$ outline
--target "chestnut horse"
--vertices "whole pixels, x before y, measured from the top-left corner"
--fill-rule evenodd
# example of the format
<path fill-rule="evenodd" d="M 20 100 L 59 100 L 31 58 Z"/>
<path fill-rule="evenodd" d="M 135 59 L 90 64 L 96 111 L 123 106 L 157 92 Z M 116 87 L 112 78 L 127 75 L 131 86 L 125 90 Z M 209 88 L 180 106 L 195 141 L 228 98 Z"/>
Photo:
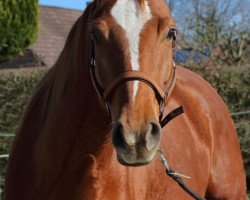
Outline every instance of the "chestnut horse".
<path fill-rule="evenodd" d="M 173 56 L 173 43 L 175 39 L 175 24 L 170 11 L 164 0 L 95 0 L 88 7 L 72 28 L 64 48 L 58 60 L 39 85 L 25 112 L 11 150 L 6 179 L 5 200 L 78 200 L 82 199 L 133 200 L 150 199 L 154 200 L 191 199 L 172 179 L 167 176 L 159 159 L 155 156 L 158 148 L 162 149 L 174 169 L 192 177 L 185 181 L 193 190 L 209 199 L 246 200 L 245 176 L 239 144 L 232 120 L 224 102 L 210 85 L 199 76 L 188 70 L 178 67 L 174 71 Z M 182 104 L 185 112 L 161 130 L 159 119 L 161 113 L 159 95 L 167 87 L 168 92 L 164 115 Z M 129 72 L 132 78 L 115 85 L 109 86 L 118 77 L 126 78 Z M 104 104 L 100 96 L 109 88 L 111 93 L 106 96 Z M 111 121 L 107 114 L 105 106 L 110 110 Z M 91 59 L 93 68 L 91 78 Z"/>

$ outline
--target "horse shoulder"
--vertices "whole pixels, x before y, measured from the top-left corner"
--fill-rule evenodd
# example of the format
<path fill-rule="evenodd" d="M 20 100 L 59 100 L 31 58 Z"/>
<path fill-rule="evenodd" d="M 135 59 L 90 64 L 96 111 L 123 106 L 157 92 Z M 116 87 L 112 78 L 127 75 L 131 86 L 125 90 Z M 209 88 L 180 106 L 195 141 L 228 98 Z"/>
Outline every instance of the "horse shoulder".
<path fill-rule="evenodd" d="M 232 199 L 244 199 L 246 191 L 245 175 L 239 143 L 232 118 L 226 105 L 222 99 L 213 87 L 199 75 L 191 71 L 184 68 L 178 67 L 177 70 L 177 80 L 173 95 L 178 103 L 184 106 L 185 113 L 191 122 L 200 130 L 204 130 L 204 134 L 200 136 L 206 140 L 210 150 L 210 178 L 208 188 L 208 196 L 216 199 L 224 197 Z"/>
<path fill-rule="evenodd" d="M 223 100 L 212 86 L 205 80 L 199 75 L 191 71 L 184 68 L 179 67 L 177 70 L 177 78 L 176 91 L 175 98 L 186 106 L 184 108 L 189 116 L 190 119 L 195 118 L 199 118 L 200 121 L 203 118 L 205 118 L 206 122 L 210 121 L 212 128 L 217 129 L 223 129 L 219 132 L 216 129 L 216 135 L 221 136 L 231 134 L 235 135 L 235 130 L 231 116 L 227 107 Z M 228 131 L 222 130 L 224 129 Z"/>

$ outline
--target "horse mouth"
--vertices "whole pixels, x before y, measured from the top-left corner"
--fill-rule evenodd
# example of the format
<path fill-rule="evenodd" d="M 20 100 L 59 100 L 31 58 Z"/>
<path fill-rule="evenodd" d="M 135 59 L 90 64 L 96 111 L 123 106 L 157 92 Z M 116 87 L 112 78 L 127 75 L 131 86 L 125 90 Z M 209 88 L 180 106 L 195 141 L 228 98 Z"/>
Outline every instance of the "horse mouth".
<path fill-rule="evenodd" d="M 140 160 L 141 161 L 132 160 L 131 162 L 127 162 L 117 154 L 117 159 L 120 164 L 125 166 L 132 167 L 138 167 L 143 166 L 148 164 L 153 160 L 148 161 L 144 161 Z"/>

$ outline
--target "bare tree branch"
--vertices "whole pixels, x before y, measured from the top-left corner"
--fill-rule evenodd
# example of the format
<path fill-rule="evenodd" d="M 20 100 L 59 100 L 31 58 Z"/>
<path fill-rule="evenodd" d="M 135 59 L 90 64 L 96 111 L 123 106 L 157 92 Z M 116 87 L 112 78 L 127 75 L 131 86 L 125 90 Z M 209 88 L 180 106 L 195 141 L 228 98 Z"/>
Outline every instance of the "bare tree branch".
<path fill-rule="evenodd" d="M 181 40 L 179 40 L 179 45 L 184 49 L 196 51 L 205 56 L 209 56 L 211 61 L 216 65 L 226 64 L 229 65 L 237 65 L 247 61 L 249 59 L 246 52 L 249 52 L 250 34 L 249 26 L 250 20 L 250 9 L 247 3 L 248 0 L 177 0 L 171 2 L 176 4 L 171 6 L 174 8 L 174 14 L 177 19 L 177 26 L 179 21 L 179 28 L 181 33 Z"/>

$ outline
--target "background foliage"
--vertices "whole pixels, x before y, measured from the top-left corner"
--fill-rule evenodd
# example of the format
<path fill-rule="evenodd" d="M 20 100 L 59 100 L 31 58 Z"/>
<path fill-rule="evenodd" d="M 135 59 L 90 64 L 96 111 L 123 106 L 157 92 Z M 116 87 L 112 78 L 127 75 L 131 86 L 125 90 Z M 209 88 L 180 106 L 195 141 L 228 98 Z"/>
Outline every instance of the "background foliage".
<path fill-rule="evenodd" d="M 211 66 L 220 66 L 224 65 L 235 66 L 241 66 L 248 62 L 249 64 L 250 40 L 250 30 L 249 26 L 250 20 L 250 13 L 249 0 L 167 0 L 172 8 L 173 14 L 176 20 L 180 38 L 179 43 L 179 48 L 182 50 L 196 52 L 190 57 L 190 61 L 196 60 L 205 61 L 203 60 L 209 61 Z"/>
<path fill-rule="evenodd" d="M 37 68 L 33 69 L 11 70 L 0 70 L 0 106 L 1 104 L 0 111 L 0 132 L 13 133 L 16 129 L 24 108 L 27 103 L 29 97 L 37 83 L 44 75 L 47 70 L 44 68 Z"/>
<path fill-rule="evenodd" d="M 14 56 L 22 52 L 22 51 L 36 40 L 38 28 L 38 0 L 0 0 L 0 63 L 10 59 Z"/>
<path fill-rule="evenodd" d="M 242 111 L 250 110 L 250 65 L 243 66 L 239 67 L 232 66 L 212 67 L 197 66 L 193 65 L 191 66 L 187 65 L 186 67 L 198 73 L 208 81 L 217 91 L 220 94 L 227 105 L 231 113 Z"/>

